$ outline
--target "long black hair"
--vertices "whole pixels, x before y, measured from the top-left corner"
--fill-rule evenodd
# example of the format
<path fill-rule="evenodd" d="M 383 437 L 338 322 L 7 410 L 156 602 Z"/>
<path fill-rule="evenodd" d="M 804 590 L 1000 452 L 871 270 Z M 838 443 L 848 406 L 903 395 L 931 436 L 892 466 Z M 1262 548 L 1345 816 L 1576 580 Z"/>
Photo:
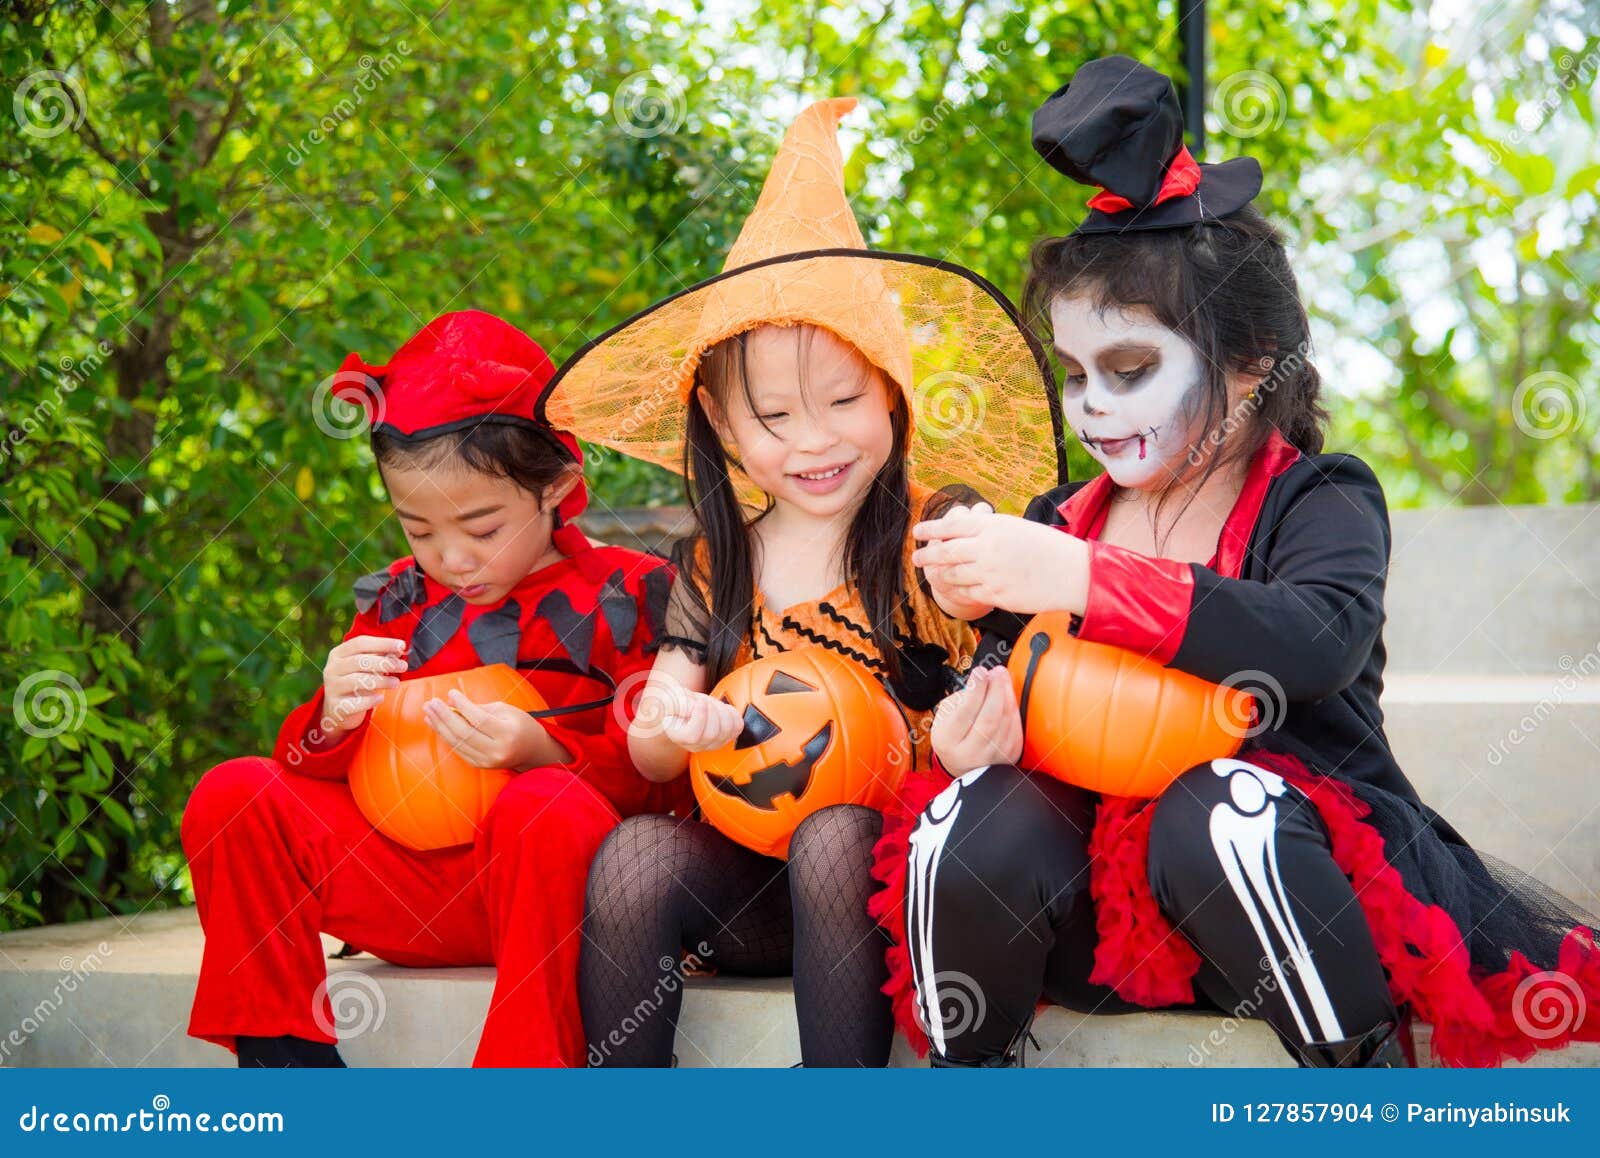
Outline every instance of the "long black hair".
<path fill-rule="evenodd" d="M 731 670 L 744 641 L 753 628 L 756 553 L 752 526 L 774 509 L 772 497 L 752 520 L 739 500 L 731 473 L 740 464 L 727 453 L 702 401 L 706 391 L 724 415 L 733 389 L 740 388 L 755 412 L 747 370 L 746 333 L 713 346 L 700 361 L 687 411 L 683 469 L 687 499 L 697 518 L 698 532 L 676 544 L 673 554 L 680 576 L 693 576 L 694 582 L 680 583 L 693 629 L 707 644 L 706 664 L 713 684 Z M 906 597 L 903 552 L 911 521 L 907 458 L 911 427 L 904 391 L 885 379 L 892 402 L 893 447 L 854 516 L 844 544 L 845 581 L 855 590 L 867 615 L 874 642 L 892 680 L 901 674 L 895 624 Z M 798 326 L 799 362 L 803 368 L 814 327 Z M 697 556 L 697 543 L 704 541 L 709 568 L 701 569 Z"/>
<path fill-rule="evenodd" d="M 1302 454 L 1320 453 L 1329 416 L 1320 399 L 1320 375 L 1310 360 L 1309 324 L 1279 231 L 1251 204 L 1223 218 L 1172 229 L 1085 234 L 1044 239 L 1033 247 L 1023 305 L 1028 322 L 1047 344 L 1051 341 L 1050 305 L 1058 296 L 1083 297 L 1101 309 L 1147 308 L 1160 323 L 1184 336 L 1199 355 L 1205 370 L 1196 397 L 1189 400 L 1215 453 L 1191 449 L 1190 463 L 1204 466 L 1190 493 L 1223 466 L 1252 458 L 1275 426 Z M 1234 410 L 1226 381 L 1231 372 L 1262 376 L 1254 397 Z"/>

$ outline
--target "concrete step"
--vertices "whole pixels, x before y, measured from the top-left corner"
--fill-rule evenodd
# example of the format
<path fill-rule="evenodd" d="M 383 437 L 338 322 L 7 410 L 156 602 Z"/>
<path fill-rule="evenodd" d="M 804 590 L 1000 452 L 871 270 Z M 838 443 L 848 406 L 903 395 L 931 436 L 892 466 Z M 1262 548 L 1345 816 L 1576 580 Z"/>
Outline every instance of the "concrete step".
<path fill-rule="evenodd" d="M 1397 759 L 1426 803 L 1445 816 L 1473 845 L 1523 870 L 1592 911 L 1600 913 L 1600 680 L 1568 674 L 1529 676 L 1391 675 L 1384 691 L 1385 730 Z"/>
<path fill-rule="evenodd" d="M 1600 672 L 1600 504 L 1561 506 L 1497 506 L 1393 511 L 1393 544 L 1386 596 L 1387 622 L 1385 633 L 1391 671 L 1526 674 L 1575 670 L 1592 675 Z"/>
<path fill-rule="evenodd" d="M 226 1067 L 233 1060 L 225 1051 L 185 1036 L 203 940 L 194 910 L 174 910 L 0 935 L 0 1034 L 0 1063 L 12 1066 Z M 470 1064 L 492 987 L 492 969 L 411 970 L 361 958 L 329 962 L 330 988 L 345 1058 L 354 1066 L 464 1066 Z M 1116 1066 L 1289 1066 L 1288 1057 L 1264 1024 L 1185 1012 L 1092 1016 L 1051 1009 L 1040 1015 L 1034 1031 L 1041 1047 L 1028 1064 L 1049 1067 Z M 785 979 L 715 978 L 688 981 L 677 1049 L 681 1066 L 791 1066 L 800 1059 L 790 983 Z M 1540 1066 L 1600 1066 L 1600 1046 L 1584 1045 L 1533 1059 Z M 903 1043 L 897 1043 L 893 1065 L 920 1065 Z M 1431 1062 L 1426 1026 L 1418 1033 L 1419 1061 Z"/>

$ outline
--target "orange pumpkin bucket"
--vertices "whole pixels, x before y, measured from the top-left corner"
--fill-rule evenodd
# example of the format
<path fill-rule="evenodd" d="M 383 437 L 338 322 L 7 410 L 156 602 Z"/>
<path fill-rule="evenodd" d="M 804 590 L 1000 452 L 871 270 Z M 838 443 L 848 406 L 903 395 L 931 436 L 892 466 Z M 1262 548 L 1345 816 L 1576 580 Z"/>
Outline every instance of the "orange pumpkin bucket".
<path fill-rule="evenodd" d="M 731 671 L 710 693 L 743 712 L 745 729 L 732 745 L 713 751 L 690 754 L 691 783 L 703 816 L 726 836 L 764 855 L 786 858 L 792 833 L 808 815 L 833 804 L 857 804 L 882 810 L 893 801 L 911 762 L 912 748 L 905 718 L 886 690 L 859 664 L 819 647 L 806 647 L 760 659 Z"/>
<path fill-rule="evenodd" d="M 1078 639 L 1069 632 L 1071 616 L 1063 612 L 1036 615 L 1021 635 L 1007 665 L 1021 705 L 1024 730 L 1022 765 L 1107 796 L 1155 797 L 1187 769 L 1210 760 L 1233 756 L 1241 746 L 1253 714 L 1249 692 L 1212 683 L 1122 648 Z"/>
<path fill-rule="evenodd" d="M 478 704 L 502 701 L 528 711 L 544 710 L 547 705 L 526 679 L 504 663 L 407 681 L 384 692 L 382 702 L 372 710 L 369 725 L 349 769 L 349 784 L 360 811 L 383 834 L 414 851 L 427 851 L 471 843 L 494 801 L 513 775 L 509 770 L 476 768 L 460 757 L 425 721 L 422 707 L 433 698 L 445 699 L 456 689 Z"/>

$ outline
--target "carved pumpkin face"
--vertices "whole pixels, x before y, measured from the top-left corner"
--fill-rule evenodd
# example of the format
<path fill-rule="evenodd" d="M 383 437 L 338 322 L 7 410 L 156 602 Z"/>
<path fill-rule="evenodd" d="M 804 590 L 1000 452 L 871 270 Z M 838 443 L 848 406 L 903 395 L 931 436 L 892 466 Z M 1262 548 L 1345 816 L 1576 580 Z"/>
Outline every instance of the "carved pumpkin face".
<path fill-rule="evenodd" d="M 745 729 L 731 746 L 715 751 L 690 754 L 691 782 L 703 816 L 727 836 L 764 855 L 786 857 L 791 836 L 803 818 L 829 805 L 848 803 L 883 809 L 892 801 L 910 763 L 911 747 L 905 718 L 884 688 L 859 664 L 819 647 L 807 647 L 757 660 L 730 673 L 710 693 L 742 711 Z"/>
<path fill-rule="evenodd" d="M 383 701 L 372 710 L 369 724 L 349 770 L 349 787 L 362 814 L 382 833 L 412 850 L 423 851 L 471 843 L 494 801 L 514 773 L 506 770 L 476 768 L 465 761 L 424 721 L 423 706 L 433 698 L 446 699 L 450 690 L 459 690 L 475 703 L 506 702 L 530 712 L 547 706 L 529 682 L 506 664 L 495 664 L 465 671 L 407 680 L 383 693 Z"/>
<path fill-rule="evenodd" d="M 1245 690 L 1218 685 L 1119 647 L 1077 639 L 1069 632 L 1070 615 L 1052 612 L 1035 616 L 1020 636 L 1007 665 L 1022 709 L 1024 732 L 1023 765 L 1104 795 L 1155 797 L 1188 768 L 1237 753 L 1252 717 L 1251 697 Z"/>

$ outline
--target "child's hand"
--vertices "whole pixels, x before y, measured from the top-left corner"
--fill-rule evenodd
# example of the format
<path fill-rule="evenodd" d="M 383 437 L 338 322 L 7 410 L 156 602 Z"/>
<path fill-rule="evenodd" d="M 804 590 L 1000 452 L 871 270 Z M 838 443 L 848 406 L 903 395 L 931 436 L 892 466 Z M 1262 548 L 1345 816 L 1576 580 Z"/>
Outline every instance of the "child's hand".
<path fill-rule="evenodd" d="M 946 698 L 937 707 L 930 737 L 933 749 L 946 771 L 954 777 L 990 764 L 1015 764 L 1021 757 L 1023 745 L 1022 721 L 1010 675 L 1004 667 L 974 669 L 963 689 Z"/>
<path fill-rule="evenodd" d="M 933 564 L 922 568 L 935 601 L 950 617 L 971 621 L 982 617 L 994 610 L 993 606 L 968 600 L 963 597 L 961 590 L 950 578 L 948 565 Z M 969 510 L 981 513 L 993 513 L 993 508 L 988 503 L 979 503 L 970 508 L 959 504 L 952 506 L 941 516 L 941 520 Z"/>
<path fill-rule="evenodd" d="M 450 691 L 448 702 L 435 698 L 424 704 L 424 719 L 463 760 L 477 768 L 521 770 L 550 761 L 541 757 L 541 750 L 548 735 L 542 725 L 524 710 L 503 702 L 477 704 L 459 691 Z"/>
<path fill-rule="evenodd" d="M 932 587 L 937 571 L 941 606 L 997 607 L 1023 615 L 1059 609 L 1082 614 L 1088 590 L 1088 546 L 1079 538 L 1015 516 L 997 514 L 982 504 L 970 509 L 956 508 L 939 519 L 915 525 L 911 532 L 917 540 L 931 540 L 913 552 L 912 563 L 925 569 Z"/>
<path fill-rule="evenodd" d="M 734 742 L 742 732 L 744 727 L 742 713 L 731 705 L 707 694 L 677 689 L 672 713 L 662 721 L 662 734 L 674 744 L 688 752 L 710 751 L 722 748 Z"/>
<path fill-rule="evenodd" d="M 380 636 L 357 636 L 338 644 L 330 652 L 324 671 L 324 698 L 322 732 L 327 739 L 334 740 L 355 729 L 382 698 L 383 691 L 400 683 L 399 675 L 407 670 L 404 641 Z"/>

